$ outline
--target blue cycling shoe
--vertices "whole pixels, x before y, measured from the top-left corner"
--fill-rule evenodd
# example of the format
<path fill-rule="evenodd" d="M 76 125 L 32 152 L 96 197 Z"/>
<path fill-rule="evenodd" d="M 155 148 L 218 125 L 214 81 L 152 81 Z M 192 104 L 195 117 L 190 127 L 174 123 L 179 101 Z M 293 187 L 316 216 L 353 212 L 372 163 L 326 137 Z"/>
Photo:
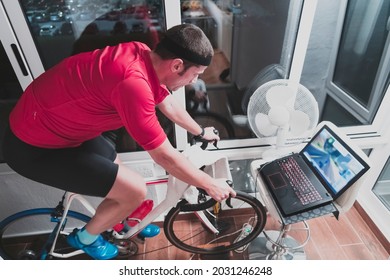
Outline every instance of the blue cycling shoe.
<path fill-rule="evenodd" d="M 79 238 L 77 235 L 78 229 L 74 229 L 72 233 L 68 235 L 67 240 L 68 244 L 74 248 L 83 250 L 83 251 L 94 259 L 99 260 L 106 260 L 114 258 L 118 255 L 118 248 L 114 245 L 107 241 L 100 235 L 99 236 L 96 241 L 89 245 L 86 245 L 80 242 Z"/>
<path fill-rule="evenodd" d="M 153 224 L 148 224 L 138 235 L 139 237 L 144 238 L 150 238 L 156 236 L 160 233 L 160 227 L 157 226 Z"/>

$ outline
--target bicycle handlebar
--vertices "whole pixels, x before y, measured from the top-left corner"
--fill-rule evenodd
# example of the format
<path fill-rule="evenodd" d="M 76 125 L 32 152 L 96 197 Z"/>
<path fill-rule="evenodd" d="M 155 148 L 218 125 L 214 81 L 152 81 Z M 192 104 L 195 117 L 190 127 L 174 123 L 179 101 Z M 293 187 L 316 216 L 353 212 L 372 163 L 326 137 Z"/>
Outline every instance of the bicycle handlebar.
<path fill-rule="evenodd" d="M 192 137 L 192 138 L 190 142 L 191 145 L 195 145 L 196 142 L 201 142 L 201 149 L 204 150 L 205 150 L 210 142 L 213 142 L 214 147 L 217 149 L 218 149 L 217 144 L 218 141 L 209 141 L 205 139 L 201 138 L 202 139 L 197 138 L 197 136 Z M 214 129 L 213 131 L 217 136 L 219 133 L 220 132 L 216 129 Z"/>

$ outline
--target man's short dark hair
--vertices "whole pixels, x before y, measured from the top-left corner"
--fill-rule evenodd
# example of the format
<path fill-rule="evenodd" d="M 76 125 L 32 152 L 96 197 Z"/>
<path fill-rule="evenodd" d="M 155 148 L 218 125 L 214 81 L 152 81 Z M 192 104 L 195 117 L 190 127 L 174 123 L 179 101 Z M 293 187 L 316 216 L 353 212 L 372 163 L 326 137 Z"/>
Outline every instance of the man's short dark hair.
<path fill-rule="evenodd" d="M 186 69 L 192 66 L 197 66 L 201 65 L 208 66 L 214 53 L 213 48 L 208 38 L 200 28 L 192 24 L 181 24 L 168 29 L 161 41 L 156 47 L 154 51 L 163 59 L 170 59 L 179 58 L 183 59 Z"/>

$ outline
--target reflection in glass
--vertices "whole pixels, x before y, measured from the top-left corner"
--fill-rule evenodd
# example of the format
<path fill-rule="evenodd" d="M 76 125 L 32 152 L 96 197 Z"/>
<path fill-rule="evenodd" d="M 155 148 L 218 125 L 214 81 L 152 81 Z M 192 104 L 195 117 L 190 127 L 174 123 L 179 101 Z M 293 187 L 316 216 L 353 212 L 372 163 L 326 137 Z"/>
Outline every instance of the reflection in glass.
<path fill-rule="evenodd" d="M 211 64 L 200 78 L 206 85 L 206 89 L 201 92 L 190 86 L 186 87 L 187 109 L 197 122 L 204 126 L 212 125 L 219 130 L 221 139 L 242 139 L 255 137 L 249 126 L 246 115 L 246 106 L 251 95 L 257 87 L 273 78 L 284 78 L 286 72 L 280 64 L 283 50 L 286 30 L 288 30 L 287 21 L 290 10 L 290 1 L 278 0 L 273 1 L 257 0 L 233 1 L 234 0 L 218 1 L 205 0 L 199 1 L 193 1 L 181 0 L 181 6 L 182 22 L 195 24 L 203 30 L 210 40 L 215 50 L 215 54 Z M 207 98 L 207 106 L 203 105 Z"/>
<path fill-rule="evenodd" d="M 386 28 L 388 19 L 390 15 L 390 1 L 378 1 L 350 0 L 348 3 L 347 11 L 344 23 L 344 27 L 341 39 L 333 81 L 351 96 L 359 103 L 367 108 L 369 104 L 373 87 L 388 33 Z"/>
<path fill-rule="evenodd" d="M 325 120 L 329 121 L 333 123 L 338 126 L 349 126 L 360 125 L 361 123 L 360 121 L 356 119 L 353 115 L 344 108 L 331 97 L 327 95 L 322 113 L 322 119 Z"/>
<path fill-rule="evenodd" d="M 109 1 L 103 0 L 89 1 L 85 0 L 75 1 L 38 1 L 20 0 L 21 4 L 45 68 L 50 68 L 64 58 L 76 53 L 91 50 L 134 40 L 143 42 L 153 48 L 159 40 L 160 35 L 165 29 L 165 25 L 162 0 L 134 1 Z"/>

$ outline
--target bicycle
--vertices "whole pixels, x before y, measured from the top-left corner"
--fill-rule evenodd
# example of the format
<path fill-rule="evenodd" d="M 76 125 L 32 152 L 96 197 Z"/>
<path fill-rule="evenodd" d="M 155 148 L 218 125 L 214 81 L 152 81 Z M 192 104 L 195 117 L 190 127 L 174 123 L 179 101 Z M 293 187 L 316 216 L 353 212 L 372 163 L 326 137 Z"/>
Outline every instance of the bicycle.
<path fill-rule="evenodd" d="M 169 175 L 163 178 L 148 181 L 146 185 L 167 184 L 167 192 L 165 198 L 141 219 L 136 220 L 134 225 L 134 219 L 127 219 L 119 223 L 114 227 L 103 234 L 105 238 L 117 245 L 119 252 L 118 258 L 131 256 L 137 253 L 138 248 L 134 239 L 143 228 L 168 211 L 163 222 L 163 226 L 165 234 L 170 243 L 180 249 L 194 254 L 207 255 L 223 254 L 233 250 L 241 254 L 252 241 L 262 232 L 266 222 L 266 210 L 259 200 L 249 194 L 238 191 L 235 197 L 231 197 L 221 202 L 217 202 L 200 189 L 189 185 Z M 75 250 L 66 243 L 66 236 L 76 227 L 81 227 L 90 220 L 90 216 L 69 209 L 75 199 L 91 214 L 95 214 L 95 209 L 87 199 L 79 194 L 66 192 L 56 207 L 52 208 L 40 208 L 30 209 L 13 214 L 0 222 L 0 254 L 3 259 L 67 259 L 85 253 L 81 250 Z M 193 145 L 183 152 L 196 166 L 216 178 L 225 178 L 231 182 L 231 177 L 228 160 L 214 152 L 201 149 L 198 145 Z M 34 225 L 39 225 L 37 230 L 39 234 L 29 237 L 32 241 L 30 246 L 17 252 L 8 248 L 6 240 L 17 232 L 30 232 L 22 228 L 30 229 Z M 193 221 L 191 231 L 187 233 L 183 233 L 180 222 L 184 219 Z M 54 228 L 47 225 L 54 223 Z M 243 218 L 244 222 L 239 222 Z M 45 223 L 41 223 L 42 218 Z"/>

